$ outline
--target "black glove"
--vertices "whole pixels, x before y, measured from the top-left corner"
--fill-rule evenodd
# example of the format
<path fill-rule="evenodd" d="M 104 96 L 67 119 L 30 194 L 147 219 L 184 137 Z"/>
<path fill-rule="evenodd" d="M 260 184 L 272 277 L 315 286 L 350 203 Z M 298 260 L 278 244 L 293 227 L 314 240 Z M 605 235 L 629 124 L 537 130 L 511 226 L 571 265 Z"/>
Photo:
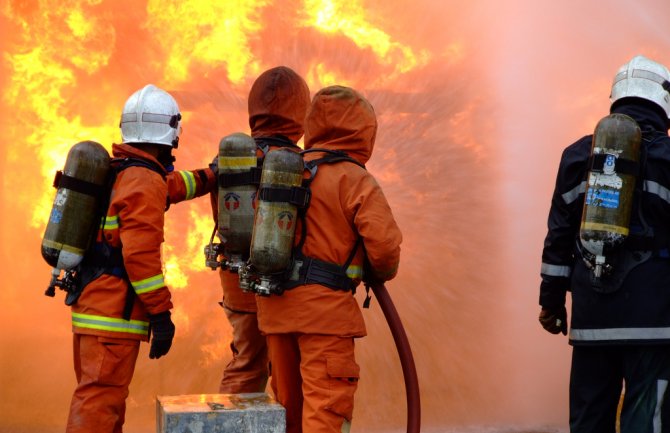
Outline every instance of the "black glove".
<path fill-rule="evenodd" d="M 543 328 L 547 331 L 553 334 L 563 333 L 562 334 L 567 336 L 567 312 L 565 306 L 560 306 L 562 307 L 548 308 L 542 307 L 539 317 L 539 320 Z"/>
<path fill-rule="evenodd" d="M 164 312 L 149 316 L 150 322 L 150 326 L 152 337 L 149 357 L 152 359 L 157 359 L 169 352 L 175 332 L 175 327 L 171 319 L 171 314 L 169 310 Z"/>

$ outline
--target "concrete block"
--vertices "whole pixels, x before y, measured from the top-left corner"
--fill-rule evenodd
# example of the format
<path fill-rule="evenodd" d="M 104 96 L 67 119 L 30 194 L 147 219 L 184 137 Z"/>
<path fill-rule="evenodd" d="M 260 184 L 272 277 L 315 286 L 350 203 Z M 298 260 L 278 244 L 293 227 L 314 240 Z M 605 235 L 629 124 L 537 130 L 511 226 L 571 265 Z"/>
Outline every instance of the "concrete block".
<path fill-rule="evenodd" d="M 169 396 L 157 396 L 157 433 L 285 433 L 285 409 L 271 397 L 264 393 L 253 393 L 249 394 L 208 394 Z"/>

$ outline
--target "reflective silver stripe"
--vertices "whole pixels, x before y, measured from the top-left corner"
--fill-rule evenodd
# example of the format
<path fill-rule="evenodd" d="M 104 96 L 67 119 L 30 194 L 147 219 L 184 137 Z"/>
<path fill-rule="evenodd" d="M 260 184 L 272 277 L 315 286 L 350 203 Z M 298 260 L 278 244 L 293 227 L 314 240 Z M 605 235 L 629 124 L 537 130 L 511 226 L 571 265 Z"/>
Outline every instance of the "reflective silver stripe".
<path fill-rule="evenodd" d="M 136 320 L 127 320 L 94 315 L 84 314 L 72 312 L 72 320 L 73 326 L 84 328 L 95 329 L 116 332 L 123 332 L 137 334 L 145 334 L 148 332 L 149 326 L 148 322 Z"/>
<path fill-rule="evenodd" d="M 172 120 L 173 115 L 153 113 L 148 113 L 144 112 L 146 113 L 142 113 L 142 121 L 144 122 L 166 124 L 170 125 Z M 134 123 L 138 121 L 137 113 L 123 113 L 121 119 L 121 123 Z"/>
<path fill-rule="evenodd" d="M 581 194 L 585 193 L 586 189 L 586 181 L 582 181 L 578 186 L 567 192 L 561 195 L 563 199 L 566 204 L 570 204 L 576 200 L 579 196 Z"/>
<path fill-rule="evenodd" d="M 124 123 L 137 122 L 137 113 L 123 113 L 121 117 L 121 123 Z"/>
<path fill-rule="evenodd" d="M 653 417 L 653 433 L 662 433 L 661 408 L 664 402 L 665 397 L 665 393 L 667 389 L 668 385 L 668 380 L 663 379 L 659 379 L 657 382 L 657 392 L 656 405 Z"/>
<path fill-rule="evenodd" d="M 164 114 L 150 113 L 142 113 L 142 122 L 157 123 L 170 125 L 171 123 L 172 115 Z"/>
<path fill-rule="evenodd" d="M 665 78 L 658 74 L 654 72 L 646 70 L 640 69 L 633 69 L 631 76 L 631 78 L 638 78 L 647 79 L 662 85 L 666 82 Z M 628 71 L 622 71 L 617 74 L 614 79 L 614 84 L 627 78 L 628 76 Z"/>
<path fill-rule="evenodd" d="M 567 266 L 557 265 L 548 264 L 543 262 L 541 266 L 541 274 L 550 276 L 563 277 L 570 277 L 571 273 L 571 267 Z"/>
<path fill-rule="evenodd" d="M 570 339 L 574 341 L 609 341 L 632 340 L 647 340 L 670 339 L 670 327 L 662 328 L 618 328 L 596 329 L 571 329 L 570 334 Z"/>
<path fill-rule="evenodd" d="M 643 190 L 652 194 L 656 194 L 662 199 L 670 204 L 670 190 L 656 182 L 648 180 L 645 180 L 643 186 Z"/>

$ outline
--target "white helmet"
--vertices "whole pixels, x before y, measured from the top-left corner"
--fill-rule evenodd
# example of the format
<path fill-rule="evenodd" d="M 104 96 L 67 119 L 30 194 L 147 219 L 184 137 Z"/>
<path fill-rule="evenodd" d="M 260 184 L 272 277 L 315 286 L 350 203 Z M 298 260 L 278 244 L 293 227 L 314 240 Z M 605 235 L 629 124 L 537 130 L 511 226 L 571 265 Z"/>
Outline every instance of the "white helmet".
<path fill-rule="evenodd" d="M 120 126 L 123 143 L 153 143 L 165 145 L 177 148 L 181 129 L 179 108 L 174 98 L 167 92 L 153 85 L 149 84 L 132 94 L 125 103 L 121 118 Z"/>
<path fill-rule="evenodd" d="M 613 83 L 610 98 L 612 103 L 620 99 L 628 97 L 638 97 L 652 102 L 661 107 L 664 111 L 670 120 L 670 72 L 666 67 L 643 56 L 638 55 L 620 68 L 615 77 Z"/>

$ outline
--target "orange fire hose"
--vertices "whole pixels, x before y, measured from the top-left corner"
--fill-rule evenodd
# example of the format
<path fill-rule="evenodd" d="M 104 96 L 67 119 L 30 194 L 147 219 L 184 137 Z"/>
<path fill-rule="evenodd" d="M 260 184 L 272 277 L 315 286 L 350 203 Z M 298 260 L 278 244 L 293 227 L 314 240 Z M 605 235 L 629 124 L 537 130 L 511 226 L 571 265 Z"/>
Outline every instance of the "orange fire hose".
<path fill-rule="evenodd" d="M 407 433 L 420 433 L 420 397 L 417 373 L 408 339 L 398 313 L 386 288 L 383 283 L 372 283 L 370 286 L 381 307 L 394 339 L 395 344 L 399 355 L 405 383 L 407 408 Z"/>

